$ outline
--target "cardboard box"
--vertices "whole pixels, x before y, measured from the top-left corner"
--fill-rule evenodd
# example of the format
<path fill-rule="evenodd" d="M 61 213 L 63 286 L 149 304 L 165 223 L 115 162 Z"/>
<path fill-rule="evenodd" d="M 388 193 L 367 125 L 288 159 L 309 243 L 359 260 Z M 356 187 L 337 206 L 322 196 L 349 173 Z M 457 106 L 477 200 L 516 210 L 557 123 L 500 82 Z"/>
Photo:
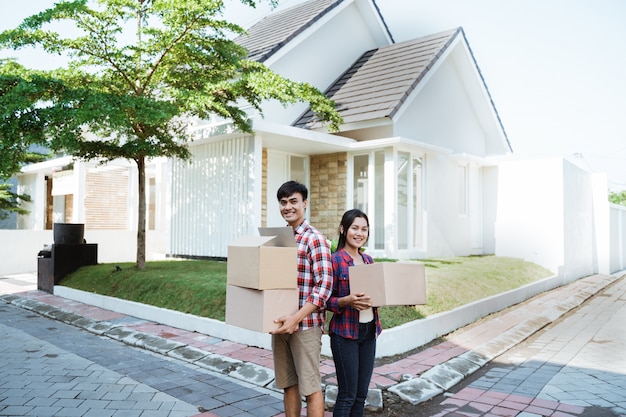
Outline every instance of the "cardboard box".
<path fill-rule="evenodd" d="M 291 315 L 298 311 L 299 305 L 299 289 L 281 289 L 259 290 L 227 285 L 226 300 L 225 323 L 259 332 L 267 333 L 281 326 L 272 320 L 283 315 Z"/>
<path fill-rule="evenodd" d="M 298 288 L 297 281 L 297 246 L 291 227 L 278 229 L 288 229 L 290 236 L 290 240 L 278 234 L 271 236 L 245 236 L 230 244 L 228 248 L 227 273 L 227 284 L 258 290 L 273 289 L 291 289 Z"/>
<path fill-rule="evenodd" d="M 362 293 L 369 295 L 373 306 L 402 305 L 413 305 L 426 304 L 425 268 L 423 264 L 404 262 L 382 262 L 378 263 L 353 266 L 349 268 L 351 294 Z"/>

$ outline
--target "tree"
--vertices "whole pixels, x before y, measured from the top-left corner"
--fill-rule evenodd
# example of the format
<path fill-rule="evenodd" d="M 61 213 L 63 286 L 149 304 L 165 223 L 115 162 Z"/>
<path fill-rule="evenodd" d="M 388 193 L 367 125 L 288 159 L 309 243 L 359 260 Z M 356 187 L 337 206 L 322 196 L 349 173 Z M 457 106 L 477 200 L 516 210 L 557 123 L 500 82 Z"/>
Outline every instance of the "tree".
<path fill-rule="evenodd" d="M 0 162 L 0 180 L 6 181 L 19 171 L 22 166 L 29 163 L 39 162 L 46 159 L 47 155 L 36 152 L 32 152 L 28 149 L 11 149 L 9 141 L 0 139 L 0 155 L 2 155 Z M 20 214 L 28 214 L 28 211 L 22 207 L 22 203 L 31 201 L 30 196 L 26 194 L 18 194 L 12 190 L 14 185 L 3 181 L 0 185 L 0 220 L 4 220 L 8 218 L 9 214 L 12 212 Z"/>
<path fill-rule="evenodd" d="M 4 182 L 11 178 L 15 174 L 19 172 L 22 166 L 30 163 L 39 162 L 45 160 L 48 156 L 42 153 L 30 151 L 30 147 L 12 145 L 19 145 L 0 137 L 0 154 L 2 157 L 0 160 L 0 182 L 0 200 L 0 220 L 7 219 L 11 211 L 20 214 L 28 214 L 28 211 L 22 207 L 22 202 L 30 202 L 30 196 L 26 194 L 19 194 L 13 191 L 13 184 Z"/>
<path fill-rule="evenodd" d="M 12 89 L 16 81 L 15 77 L 5 77 L 3 70 L 11 67 L 10 63 L 4 62 L 4 66 L 0 60 L 0 97 L 0 108 L 2 112 L 0 116 L 3 127 L 0 131 L 0 166 L 0 181 L 6 181 L 20 171 L 21 167 L 28 163 L 39 162 L 49 157 L 41 152 L 32 151 L 33 143 L 28 136 L 21 137 L 19 141 L 10 140 L 6 135 L 10 132 L 20 131 L 21 127 L 11 124 L 12 120 L 7 116 L 15 107 L 20 98 L 11 96 L 11 101 L 5 102 L 5 93 L 8 89 Z M 22 207 L 20 203 L 30 201 L 30 197 L 25 194 L 19 194 L 12 191 L 13 184 L 1 182 L 0 187 L 0 220 L 6 219 L 10 213 L 26 214 L 29 212 Z M 19 68 L 14 66 L 13 70 Z"/>
<path fill-rule="evenodd" d="M 21 83 L 23 74 L 21 73 L 22 67 L 9 61 L 0 61 L 0 114 L 2 125 L 0 132 L 0 169 L 0 179 L 7 180 L 20 171 L 21 167 L 25 164 L 44 160 L 47 156 L 39 152 L 33 152 L 31 147 L 38 142 L 38 135 L 29 134 L 32 130 L 18 122 L 26 120 L 10 116 L 25 110 L 30 99 L 29 94 L 24 87 L 29 87 Z M 30 88 L 31 92 L 38 87 L 31 84 Z"/>
<path fill-rule="evenodd" d="M 614 204 L 626 206 L 626 191 L 617 192 L 609 191 L 609 202 Z"/>
<path fill-rule="evenodd" d="M 330 130 L 336 130 L 342 121 L 332 102 L 313 86 L 285 79 L 258 62 L 247 60 L 247 51 L 233 41 L 232 36 L 245 33 L 243 28 L 222 18 L 224 7 L 224 0 L 67 0 L 26 19 L 15 29 L 0 33 L 0 47 L 16 49 L 28 46 L 37 46 L 50 53 L 65 54 L 69 59 L 68 67 L 50 71 L 32 71 L 12 63 L 0 71 L 6 79 L 0 82 L 3 106 L 17 98 L 17 103 L 1 110 L 3 117 L 11 122 L 0 125 L 0 137 L 18 141 L 26 139 L 45 144 L 54 150 L 61 150 L 80 159 L 108 161 L 120 158 L 135 161 L 138 171 L 137 268 L 145 268 L 145 164 L 148 159 L 159 156 L 188 158 L 186 120 L 192 117 L 207 118 L 213 114 L 232 120 L 235 126 L 245 132 L 251 132 L 251 122 L 240 104 L 246 102 L 262 114 L 261 104 L 266 100 L 277 100 L 282 103 L 308 102 L 320 118 L 328 122 Z M 45 27 L 54 22 L 70 23 L 76 36 L 66 36 Z M 254 8 L 257 0 L 239 0 Z"/>
<path fill-rule="evenodd" d="M 10 213 L 13 212 L 20 214 L 26 214 L 29 212 L 20 206 L 22 202 L 26 202 L 30 201 L 30 196 L 23 194 L 20 195 L 12 191 L 11 192 L 12 184 L 8 183 L 0 183 L 0 220 L 4 220 L 8 218 Z"/>

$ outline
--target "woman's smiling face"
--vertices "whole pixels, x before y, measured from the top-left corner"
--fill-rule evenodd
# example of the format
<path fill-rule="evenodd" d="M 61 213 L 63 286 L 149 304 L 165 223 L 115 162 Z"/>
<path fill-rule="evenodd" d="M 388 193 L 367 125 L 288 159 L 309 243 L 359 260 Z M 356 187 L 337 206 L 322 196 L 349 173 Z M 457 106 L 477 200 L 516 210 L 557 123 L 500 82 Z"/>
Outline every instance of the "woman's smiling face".
<path fill-rule="evenodd" d="M 361 217 L 356 217 L 348 229 L 346 233 L 346 246 L 353 249 L 358 249 L 366 243 L 369 236 L 369 227 L 367 222 L 365 218 Z"/>

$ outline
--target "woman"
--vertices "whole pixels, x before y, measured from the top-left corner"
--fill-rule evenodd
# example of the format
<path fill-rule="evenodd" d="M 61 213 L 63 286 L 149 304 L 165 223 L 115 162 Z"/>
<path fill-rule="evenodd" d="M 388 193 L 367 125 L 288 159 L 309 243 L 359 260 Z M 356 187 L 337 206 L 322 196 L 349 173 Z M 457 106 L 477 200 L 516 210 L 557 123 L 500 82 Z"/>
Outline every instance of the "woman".
<path fill-rule="evenodd" d="M 363 416 L 368 389 L 373 370 L 377 337 L 382 330 L 376 308 L 371 307 L 369 295 L 363 294 L 350 294 L 349 266 L 374 263 L 372 257 L 361 251 L 369 236 L 369 223 L 367 215 L 358 209 L 353 209 L 344 213 L 340 224 L 337 250 L 332 254 L 333 278 L 333 292 L 326 306 L 333 314 L 329 327 L 332 354 L 335 365 L 338 384 L 338 392 L 333 413 L 334 417 L 348 416 L 353 417 Z"/>

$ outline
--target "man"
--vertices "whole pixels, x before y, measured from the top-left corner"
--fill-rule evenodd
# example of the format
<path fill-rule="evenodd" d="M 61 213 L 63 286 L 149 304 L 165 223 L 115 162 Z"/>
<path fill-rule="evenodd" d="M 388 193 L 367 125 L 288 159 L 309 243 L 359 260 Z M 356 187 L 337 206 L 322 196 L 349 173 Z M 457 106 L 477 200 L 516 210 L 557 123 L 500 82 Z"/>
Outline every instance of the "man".
<path fill-rule="evenodd" d="M 294 315 L 278 317 L 275 322 L 282 323 L 279 328 L 271 332 L 276 382 L 276 387 L 284 389 L 284 403 L 286 417 L 301 417 L 301 398 L 306 397 L 307 417 L 324 417 L 324 405 L 319 368 L 321 352 L 321 338 L 325 321 L 324 307 L 332 292 L 332 269 L 329 245 L 324 236 L 305 221 L 305 213 L 308 203 L 308 190 L 304 185 L 294 181 L 290 181 L 283 184 L 277 192 L 281 215 L 293 229 L 298 248 L 298 267 L 299 309 Z"/>

